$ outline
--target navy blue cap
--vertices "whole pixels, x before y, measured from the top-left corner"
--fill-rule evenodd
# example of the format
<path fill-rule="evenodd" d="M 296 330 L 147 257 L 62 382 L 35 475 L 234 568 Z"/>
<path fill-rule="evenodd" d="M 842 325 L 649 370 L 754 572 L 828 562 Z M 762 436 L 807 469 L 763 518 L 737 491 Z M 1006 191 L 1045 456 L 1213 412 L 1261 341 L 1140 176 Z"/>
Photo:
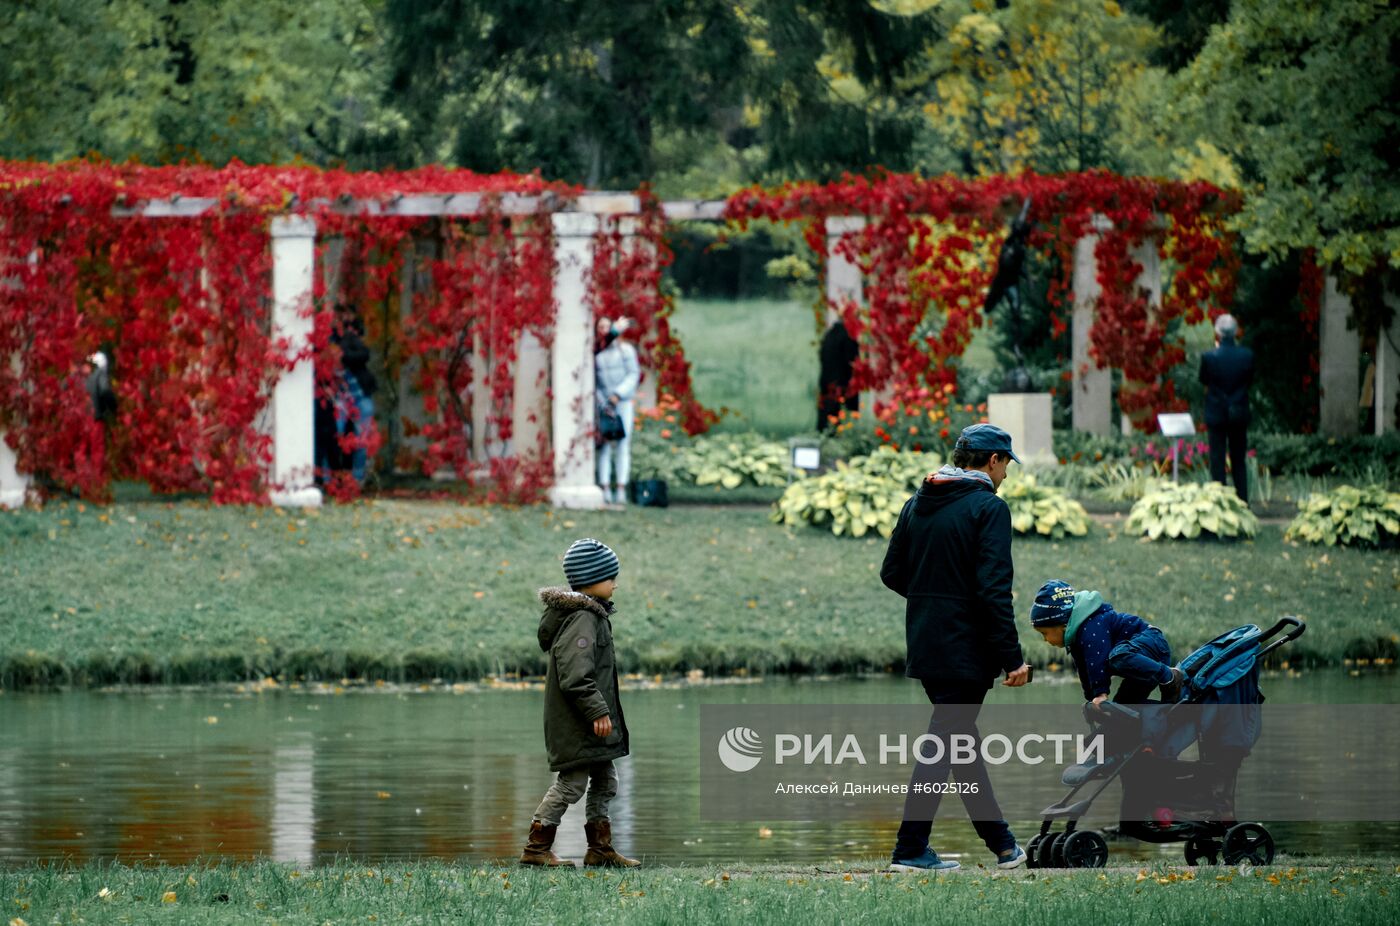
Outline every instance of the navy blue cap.
<path fill-rule="evenodd" d="M 1061 580 L 1049 580 L 1043 584 L 1036 596 L 1031 609 L 1031 622 L 1033 627 L 1052 626 L 1068 624 L 1074 605 L 1075 590 L 1067 583 Z"/>
<path fill-rule="evenodd" d="M 994 425 L 986 423 L 977 423 L 964 428 L 955 445 L 956 449 L 962 449 L 1005 453 L 1013 460 L 1019 464 L 1020 460 L 1012 450 L 1012 440 L 1008 432 Z"/>

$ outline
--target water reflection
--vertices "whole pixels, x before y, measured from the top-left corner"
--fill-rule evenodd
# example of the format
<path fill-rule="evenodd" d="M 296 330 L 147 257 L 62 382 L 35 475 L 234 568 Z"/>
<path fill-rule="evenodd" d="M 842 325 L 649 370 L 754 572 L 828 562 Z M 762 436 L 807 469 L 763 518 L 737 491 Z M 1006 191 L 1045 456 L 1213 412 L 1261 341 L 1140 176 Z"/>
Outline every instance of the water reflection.
<path fill-rule="evenodd" d="M 324 695 L 280 691 L 255 694 L 153 692 L 0 696 L 0 860 L 10 863 L 57 859 L 189 862 L 202 857 L 269 858 L 308 865 L 334 857 L 498 859 L 518 855 L 531 813 L 550 782 L 540 731 L 540 694 L 533 691 Z M 823 862 L 883 855 L 892 841 L 896 822 L 715 824 L 699 822 L 697 711 L 701 703 L 919 703 L 921 690 L 900 678 L 661 689 L 628 693 L 628 718 L 636 754 L 619 763 L 620 787 L 612 809 L 616 843 L 627 853 L 662 862 Z M 1400 699 L 1400 679 L 1315 675 L 1266 680 L 1270 702 L 1394 702 Z M 1380 854 L 1400 850 L 1400 828 L 1393 824 L 1276 827 L 1281 848 L 1298 852 Z M 955 820 L 937 825 L 935 839 L 941 853 L 974 861 L 988 860 L 969 825 Z M 997 701 L 1073 701 L 1075 685 L 1038 683 L 1029 690 L 996 692 Z M 555 847 L 562 855 L 579 859 L 585 850 L 580 806 L 566 815 Z M 1179 858 L 1180 848 L 1124 843 L 1113 847 L 1119 861 Z M 1016 832 L 1024 839 L 1035 831 L 1030 821 L 1019 821 Z"/>

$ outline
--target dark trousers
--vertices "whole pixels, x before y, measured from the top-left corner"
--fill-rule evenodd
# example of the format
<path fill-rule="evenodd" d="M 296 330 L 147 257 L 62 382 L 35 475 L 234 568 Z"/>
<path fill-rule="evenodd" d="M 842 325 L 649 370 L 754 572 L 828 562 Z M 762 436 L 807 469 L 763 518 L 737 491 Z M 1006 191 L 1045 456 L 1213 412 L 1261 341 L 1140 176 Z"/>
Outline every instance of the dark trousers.
<path fill-rule="evenodd" d="M 1159 629 L 1153 627 L 1113 647 L 1108 657 L 1108 665 L 1112 673 L 1123 678 L 1113 698 L 1117 703 L 1132 704 L 1144 704 L 1155 688 L 1172 680 L 1170 646 Z"/>
<path fill-rule="evenodd" d="M 1243 501 L 1248 502 L 1248 482 L 1246 465 L 1247 443 L 1247 426 L 1242 423 L 1216 426 L 1208 426 L 1211 476 L 1214 481 L 1226 484 L 1226 460 L 1227 448 L 1233 482 L 1237 494 Z"/>
<path fill-rule="evenodd" d="M 928 848 L 932 827 L 941 799 L 939 793 L 917 794 L 914 787 L 921 784 L 941 785 L 947 781 L 951 768 L 955 782 L 977 786 L 977 793 L 960 795 L 977 833 L 992 852 L 1001 853 L 1014 847 L 1015 840 L 1002 814 L 993 792 L 987 769 L 980 755 L 980 740 L 976 720 L 987 692 L 985 684 L 970 682 L 940 682 L 921 680 L 928 698 L 934 707 L 928 729 L 929 734 L 939 738 L 945 746 L 940 762 L 926 765 L 915 760 L 902 823 L 898 831 L 893 857 L 898 860 L 918 857 Z M 950 738 L 957 733 L 972 736 L 979 749 L 974 763 L 952 765 L 950 753 Z M 925 755 L 935 752 L 931 746 L 924 750 Z"/>

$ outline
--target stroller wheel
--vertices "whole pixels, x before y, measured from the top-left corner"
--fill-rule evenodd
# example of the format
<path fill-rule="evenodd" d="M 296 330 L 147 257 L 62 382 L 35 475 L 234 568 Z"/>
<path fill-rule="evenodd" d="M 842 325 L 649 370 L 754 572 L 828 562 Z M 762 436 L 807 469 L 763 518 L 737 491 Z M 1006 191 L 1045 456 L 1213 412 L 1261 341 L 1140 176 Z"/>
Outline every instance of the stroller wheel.
<path fill-rule="evenodd" d="M 1039 856 L 1040 868 L 1066 868 L 1066 862 L 1063 850 L 1069 834 L 1065 832 L 1059 832 L 1051 835 L 1047 841 L 1042 844 Z"/>
<path fill-rule="evenodd" d="M 1260 823 L 1241 823 L 1232 827 L 1226 832 L 1222 847 L 1222 856 L 1226 864 L 1235 865 L 1241 862 L 1247 862 L 1254 866 L 1267 865 L 1273 861 L 1275 850 L 1274 842 L 1271 835 Z"/>
<path fill-rule="evenodd" d="M 1105 866 L 1108 856 L 1108 847 L 1105 839 L 1099 832 L 1091 830 L 1080 830 L 1069 834 L 1062 844 L 1061 853 L 1068 868 L 1100 868 Z"/>
<path fill-rule="evenodd" d="M 1205 838 L 1188 840 L 1185 847 L 1185 859 L 1188 866 L 1195 866 L 1205 862 L 1212 865 L 1217 864 L 1219 855 L 1220 843 L 1213 839 Z"/>
<path fill-rule="evenodd" d="M 1039 851 L 1042 846 L 1051 838 L 1051 834 L 1045 833 L 1040 833 L 1033 837 L 1028 843 L 1025 848 L 1027 855 L 1027 867 L 1033 869 L 1042 867 Z"/>

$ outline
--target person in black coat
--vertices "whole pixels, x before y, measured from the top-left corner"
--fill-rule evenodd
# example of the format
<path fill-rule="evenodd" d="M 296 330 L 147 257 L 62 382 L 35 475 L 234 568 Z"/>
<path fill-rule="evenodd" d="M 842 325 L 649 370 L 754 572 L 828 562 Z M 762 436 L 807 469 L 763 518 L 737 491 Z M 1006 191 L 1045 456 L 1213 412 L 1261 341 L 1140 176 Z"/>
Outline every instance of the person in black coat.
<path fill-rule="evenodd" d="M 837 417 L 843 409 L 853 411 L 859 410 L 859 393 L 852 394 L 848 392 L 853 373 L 853 365 L 859 355 L 859 343 L 852 338 L 843 322 L 838 319 L 831 326 L 822 338 L 819 349 L 820 368 L 817 406 L 817 432 L 823 432 L 832 426 L 832 419 Z"/>
<path fill-rule="evenodd" d="M 1254 358 L 1251 349 L 1236 344 L 1238 325 L 1233 315 L 1223 314 L 1215 322 L 1216 348 L 1203 354 L 1199 379 L 1205 390 L 1205 421 L 1208 433 L 1212 479 L 1223 484 L 1226 480 L 1226 457 L 1227 449 L 1235 489 L 1238 496 L 1247 503 L 1248 495 L 1246 462 L 1248 425 L 1251 417 L 1249 395 L 1254 369 Z"/>
<path fill-rule="evenodd" d="M 1018 687 L 1029 682 L 1030 673 L 1019 644 L 1012 602 L 1011 520 L 1008 507 L 996 494 L 1011 461 L 1017 461 L 1007 432 L 988 423 L 966 427 L 957 442 L 951 463 L 929 477 L 902 510 L 891 537 L 880 576 L 885 585 L 906 599 L 906 676 L 920 681 L 934 708 L 928 733 L 947 743 L 951 735 L 968 734 L 980 742 L 975 720 L 994 678 L 1005 672 L 1004 685 Z M 943 785 L 951 768 L 947 760 L 916 766 L 890 867 L 900 871 L 940 870 L 959 867 L 956 862 L 941 861 L 928 845 L 940 794 L 916 794 L 916 784 Z M 977 793 L 961 795 L 979 836 L 996 855 L 999 867 L 1015 868 L 1027 858 L 1002 817 L 981 757 L 955 769 L 958 782 L 976 785 Z"/>

